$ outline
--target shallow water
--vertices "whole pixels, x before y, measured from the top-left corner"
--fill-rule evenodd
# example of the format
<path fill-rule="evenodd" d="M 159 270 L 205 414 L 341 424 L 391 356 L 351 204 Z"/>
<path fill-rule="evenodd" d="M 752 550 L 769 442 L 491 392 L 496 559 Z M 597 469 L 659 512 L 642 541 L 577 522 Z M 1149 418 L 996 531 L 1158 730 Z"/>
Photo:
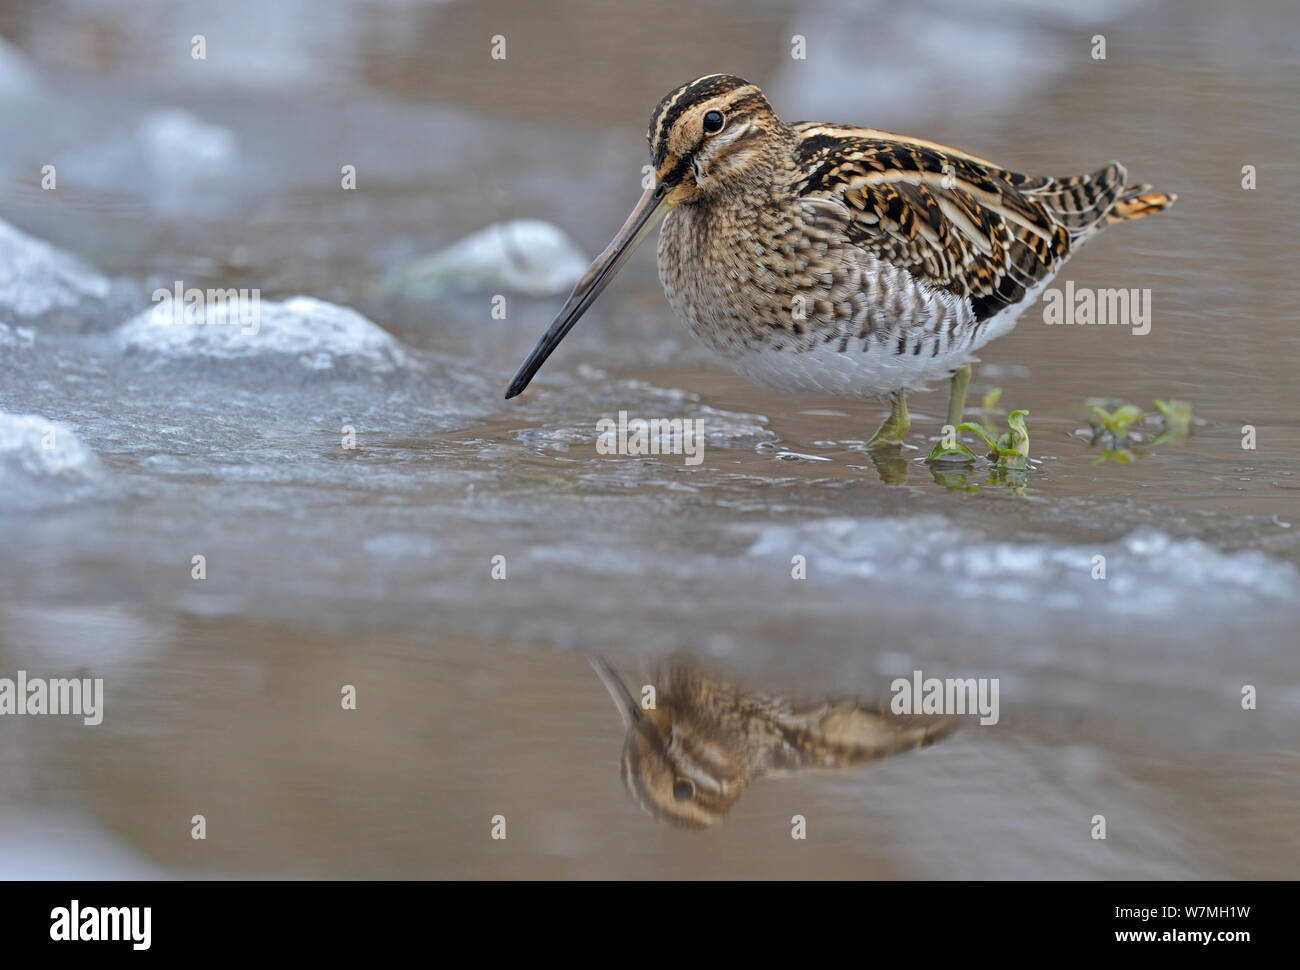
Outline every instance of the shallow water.
<path fill-rule="evenodd" d="M 105 718 L 0 717 L 0 872 L 7 876 L 193 876 L 1294 877 L 1299 867 L 1300 434 L 1293 234 L 1300 184 L 1294 131 L 1300 15 L 1286 4 L 1104 3 L 1065 15 L 1008 2 L 895 6 L 652 3 L 638 17 L 697 28 L 670 38 L 596 4 L 562 2 L 541 18 L 527 3 L 232 3 L 217 14 L 173 4 L 0 4 L 0 167 L 8 187 L 0 207 L 0 335 L 0 675 L 103 677 Z M 1022 488 L 938 479 L 921 461 L 940 425 L 945 393 L 914 394 L 911 447 L 890 463 L 863 452 L 880 406 L 759 390 L 717 365 L 667 310 L 649 252 L 636 257 L 520 400 L 502 400 L 505 384 L 563 298 L 508 294 L 506 319 L 493 318 L 488 291 L 401 298 L 382 287 L 393 270 L 501 219 L 544 218 L 596 253 L 639 193 L 643 121 L 664 90 L 706 70 L 733 70 L 764 85 L 779 112 L 896 127 L 1031 171 L 1084 171 L 1113 157 L 1180 200 L 1168 214 L 1110 230 L 1070 263 L 1058 282 L 1152 289 L 1152 329 L 1044 326 L 1038 310 L 981 353 L 970 400 L 1001 386 L 1000 410 L 1028 408 L 1034 466 Z M 605 655 L 633 686 L 683 668 L 776 696 L 885 698 L 896 676 L 999 678 L 1002 720 L 865 767 L 756 780 L 720 825 L 685 833 L 641 813 L 618 781 L 623 727 L 585 655 Z M 1149 427 L 1132 463 L 1105 462 L 1079 435 L 1092 400 L 1188 399 L 1199 421 L 1186 441 L 1154 445 Z M 261 288 L 261 330 L 242 341 L 235 326 L 161 327 L 149 320 L 152 290 L 191 286 Z M 597 421 L 630 415 L 705 419 L 704 461 L 597 454 Z M 978 30 L 981 55 L 1017 64 L 1016 83 L 972 84 L 986 70 L 955 47 Z M 505 32 L 510 55 L 492 62 L 482 38 Z M 189 37 L 207 32 L 209 60 L 189 59 Z M 808 37 L 808 60 L 791 61 L 787 37 Z M 340 166 L 356 165 L 358 190 L 340 190 Z M 789 839 L 794 814 L 808 819 L 807 841 Z M 1088 56 L 1096 33 L 1109 38 L 1106 61 Z M 40 189 L 43 164 L 57 167 L 58 189 Z M 342 685 L 357 688 L 357 710 L 340 710 Z M 207 816 L 207 840 L 189 837 L 194 814 Z M 1245 164 L 1258 166 L 1259 188 L 1241 189 Z M 1242 710 L 1243 685 L 1258 688 L 1258 709 Z M 1107 840 L 1090 838 L 1095 814 L 1107 816 Z M 494 815 L 508 820 L 506 842 L 490 838 Z M 855 59 L 853 37 L 883 53 Z"/>

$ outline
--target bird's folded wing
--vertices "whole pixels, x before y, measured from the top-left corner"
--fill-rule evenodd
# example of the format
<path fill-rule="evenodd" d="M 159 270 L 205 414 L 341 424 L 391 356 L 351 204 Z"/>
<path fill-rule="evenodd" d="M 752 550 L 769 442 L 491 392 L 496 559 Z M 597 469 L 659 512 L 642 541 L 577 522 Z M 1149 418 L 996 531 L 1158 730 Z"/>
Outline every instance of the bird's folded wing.
<path fill-rule="evenodd" d="M 807 123 L 798 126 L 800 161 L 804 173 L 797 192 L 809 203 L 831 202 L 846 213 L 841 231 L 857 246 L 890 264 L 907 270 L 916 280 L 970 299 L 976 320 L 983 320 L 1024 299 L 1026 292 L 1053 273 L 1075 245 L 1103 222 L 1124 185 L 1125 171 L 1115 163 L 1095 173 L 1062 179 L 1026 176 L 1000 169 L 989 162 L 937 145 L 868 129 L 850 129 Z"/>

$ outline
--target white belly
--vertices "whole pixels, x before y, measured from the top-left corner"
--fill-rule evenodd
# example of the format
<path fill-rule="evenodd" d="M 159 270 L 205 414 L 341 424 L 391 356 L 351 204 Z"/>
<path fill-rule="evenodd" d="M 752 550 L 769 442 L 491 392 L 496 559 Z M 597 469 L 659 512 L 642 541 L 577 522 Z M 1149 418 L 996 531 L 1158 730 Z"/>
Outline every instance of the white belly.
<path fill-rule="evenodd" d="M 803 351 L 772 349 L 770 344 L 725 358 L 729 366 L 753 382 L 779 390 L 809 392 L 856 398 L 876 398 L 901 389 L 919 388 L 933 382 L 947 379 L 955 369 L 970 359 L 971 348 L 928 356 L 896 353 L 897 339 L 874 337 L 865 342 L 855 341 L 849 349 L 839 353 L 836 344 L 821 344 Z"/>
<path fill-rule="evenodd" d="M 1047 278 L 1027 292 L 1025 299 L 978 324 L 965 324 L 934 353 L 935 335 L 913 328 L 900 353 L 898 333 L 875 333 L 865 341 L 853 337 L 846 350 L 840 351 L 841 341 L 819 342 L 810 347 L 798 348 L 788 343 L 778 350 L 772 342 L 753 347 L 736 344 L 721 345 L 712 337 L 716 331 L 687 319 L 688 327 L 723 358 L 733 370 L 757 384 L 784 391 L 817 393 L 864 399 L 878 398 L 900 390 L 922 389 L 931 384 L 947 380 L 957 368 L 975 359 L 974 354 L 986 344 L 1012 330 L 1023 311 L 1035 302 L 1052 277 Z"/>

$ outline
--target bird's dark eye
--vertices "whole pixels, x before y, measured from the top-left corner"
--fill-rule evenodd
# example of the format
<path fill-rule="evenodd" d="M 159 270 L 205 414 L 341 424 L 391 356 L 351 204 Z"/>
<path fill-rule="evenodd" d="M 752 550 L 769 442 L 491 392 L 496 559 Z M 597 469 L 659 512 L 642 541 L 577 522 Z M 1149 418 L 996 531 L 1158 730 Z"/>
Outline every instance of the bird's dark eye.
<path fill-rule="evenodd" d="M 721 112 L 715 111 L 708 111 L 704 116 L 703 121 L 703 130 L 707 133 L 715 133 L 721 130 L 724 124 L 724 117 Z"/>
<path fill-rule="evenodd" d="M 678 779 L 675 783 L 673 789 L 673 795 L 675 800 L 679 802 L 689 801 L 693 797 L 695 789 L 694 783 L 687 779 Z"/>

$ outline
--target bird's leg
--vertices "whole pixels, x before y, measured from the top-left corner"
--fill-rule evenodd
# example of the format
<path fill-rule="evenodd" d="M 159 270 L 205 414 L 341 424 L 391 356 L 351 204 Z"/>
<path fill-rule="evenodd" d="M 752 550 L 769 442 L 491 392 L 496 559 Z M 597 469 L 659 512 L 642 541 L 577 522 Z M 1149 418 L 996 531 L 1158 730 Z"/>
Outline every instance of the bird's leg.
<path fill-rule="evenodd" d="M 947 413 L 947 423 L 955 428 L 963 422 L 964 414 L 965 400 L 971 373 L 971 366 L 969 362 L 964 364 L 955 371 L 951 379 L 950 396 Z"/>
<path fill-rule="evenodd" d="M 889 415 L 881 424 L 866 446 L 871 449 L 902 444 L 910 427 L 910 420 L 906 406 L 904 389 L 891 394 L 891 410 Z"/>

